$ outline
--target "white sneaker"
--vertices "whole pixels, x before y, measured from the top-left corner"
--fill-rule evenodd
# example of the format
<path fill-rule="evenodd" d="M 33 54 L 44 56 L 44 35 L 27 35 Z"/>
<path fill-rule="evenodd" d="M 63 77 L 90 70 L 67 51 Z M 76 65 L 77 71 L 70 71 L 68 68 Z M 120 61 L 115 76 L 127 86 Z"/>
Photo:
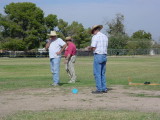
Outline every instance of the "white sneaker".
<path fill-rule="evenodd" d="M 50 85 L 52 86 L 59 86 L 59 84 L 57 84 L 53 83 L 53 84 Z"/>
<path fill-rule="evenodd" d="M 71 80 L 67 83 L 74 83 L 76 82 Z"/>

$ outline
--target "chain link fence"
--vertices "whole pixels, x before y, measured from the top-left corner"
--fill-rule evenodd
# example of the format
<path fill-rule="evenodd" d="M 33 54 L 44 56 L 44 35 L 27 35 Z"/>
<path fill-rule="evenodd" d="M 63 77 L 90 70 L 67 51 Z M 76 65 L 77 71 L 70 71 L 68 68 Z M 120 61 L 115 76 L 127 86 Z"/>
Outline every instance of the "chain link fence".
<path fill-rule="evenodd" d="M 136 55 L 160 55 L 160 48 L 156 48 L 152 49 L 134 49 L 136 50 L 130 49 L 108 49 L 108 56 L 128 56 L 133 55 L 131 56 Z M 12 58 L 19 57 L 49 57 L 48 51 L 35 52 L 34 50 L 34 52 L 28 51 L 1 51 L 0 53 L 0 57 L 8 57 Z M 93 56 L 93 52 L 89 51 L 81 50 L 77 50 L 77 56 Z"/>

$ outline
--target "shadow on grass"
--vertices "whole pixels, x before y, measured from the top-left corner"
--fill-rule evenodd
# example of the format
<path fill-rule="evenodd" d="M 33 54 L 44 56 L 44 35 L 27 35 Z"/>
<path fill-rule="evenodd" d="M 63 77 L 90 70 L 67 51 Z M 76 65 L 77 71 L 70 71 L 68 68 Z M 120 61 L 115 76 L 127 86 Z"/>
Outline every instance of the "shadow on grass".
<path fill-rule="evenodd" d="M 112 88 L 107 88 L 108 91 L 115 90 Z"/>
<path fill-rule="evenodd" d="M 81 83 L 80 82 L 79 80 L 77 81 L 76 82 L 76 83 L 73 83 L 63 82 L 59 83 L 60 86 L 67 85 L 73 85 L 77 83 Z"/>
<path fill-rule="evenodd" d="M 68 83 L 59 83 L 60 86 L 62 86 L 66 84 L 70 84 Z"/>

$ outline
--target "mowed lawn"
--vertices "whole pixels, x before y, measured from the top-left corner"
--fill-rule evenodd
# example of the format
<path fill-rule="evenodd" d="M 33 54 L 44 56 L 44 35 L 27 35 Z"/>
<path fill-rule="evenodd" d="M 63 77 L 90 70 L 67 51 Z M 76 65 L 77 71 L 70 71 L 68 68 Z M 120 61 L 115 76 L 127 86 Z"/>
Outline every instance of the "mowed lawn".
<path fill-rule="evenodd" d="M 16 90 L 16 89 L 35 88 L 37 89 L 42 88 L 49 88 L 52 81 L 52 76 L 50 71 L 49 58 L 0 58 L 0 92 Z M 113 57 L 109 56 L 107 64 L 107 86 L 120 85 L 124 85 L 126 88 L 129 87 L 128 82 L 129 77 L 133 82 L 140 83 L 148 82 L 155 83 L 160 83 L 160 56 L 127 56 Z M 116 111 L 100 110 L 73 110 L 69 109 L 61 110 L 57 110 L 53 108 L 53 111 L 21 111 L 11 115 L 5 117 L 0 119 L 5 120 L 160 120 L 160 115 L 157 113 L 147 113 L 136 111 L 126 111 L 120 110 Z M 62 58 L 61 63 L 60 75 L 61 83 L 61 87 L 82 87 L 80 88 L 87 87 L 95 87 L 95 84 L 93 74 L 93 69 L 92 65 L 93 61 L 93 57 L 77 57 L 77 62 L 76 60 L 75 68 L 77 75 L 77 82 L 74 84 L 69 84 L 67 83 L 69 79 L 66 73 L 64 63 L 64 58 Z M 140 89 L 156 90 L 160 90 L 160 86 L 154 86 L 144 85 L 142 86 L 131 86 Z"/>
<path fill-rule="evenodd" d="M 4 118 L 1 120 L 158 120 L 160 119 L 160 115 L 155 113 L 146 113 L 140 112 L 122 111 L 114 111 L 96 110 L 73 110 L 59 110 L 55 111 L 56 110 L 52 111 L 41 111 L 36 112 L 28 111 L 20 112 L 16 114 Z"/>
<path fill-rule="evenodd" d="M 11 90 L 15 89 L 28 88 L 45 88 L 49 87 L 52 82 L 52 75 L 50 71 L 50 69 L 49 58 L 0 58 L 0 91 Z M 148 82 L 155 83 L 159 83 L 160 85 L 160 56 L 136 56 L 132 57 L 132 56 L 113 57 L 109 56 L 108 58 L 107 67 L 107 84 L 108 86 L 115 85 L 124 85 L 128 86 L 128 79 L 130 78 L 132 82 L 141 83 Z M 64 58 L 61 59 L 60 77 L 61 83 L 61 87 L 76 86 L 80 87 L 87 86 L 95 86 L 95 83 L 93 73 L 93 57 L 77 57 L 76 63 L 75 64 L 75 68 L 77 76 L 77 83 L 73 84 L 69 84 L 67 83 L 69 79 L 68 75 L 66 74 L 64 62 Z M 135 87 L 140 87 L 144 89 L 151 89 L 160 90 L 160 86 L 152 86 L 146 85 L 144 86 L 137 86 Z"/>

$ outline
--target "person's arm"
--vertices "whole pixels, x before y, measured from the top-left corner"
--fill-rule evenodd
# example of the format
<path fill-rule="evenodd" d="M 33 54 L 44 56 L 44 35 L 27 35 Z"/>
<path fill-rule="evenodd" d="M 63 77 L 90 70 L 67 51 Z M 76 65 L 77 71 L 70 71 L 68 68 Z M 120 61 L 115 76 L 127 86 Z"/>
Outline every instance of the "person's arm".
<path fill-rule="evenodd" d="M 58 43 L 60 47 L 61 45 L 61 50 L 56 53 L 58 55 L 59 55 L 63 52 L 67 45 L 61 38 L 58 38 Z"/>
<path fill-rule="evenodd" d="M 49 40 L 46 45 L 45 48 L 47 51 L 51 43 L 51 40 Z"/>
<path fill-rule="evenodd" d="M 67 46 L 67 44 L 66 44 L 64 45 L 63 45 L 60 51 L 55 54 L 60 55 L 64 50 Z"/>
<path fill-rule="evenodd" d="M 65 58 L 65 62 L 63 63 L 67 64 L 70 59 L 71 59 L 73 50 L 73 46 L 68 45 L 67 52 L 67 56 Z"/>
<path fill-rule="evenodd" d="M 94 36 L 92 39 L 91 46 L 88 47 L 88 50 L 91 51 L 95 51 L 97 44 L 96 38 Z"/>
<path fill-rule="evenodd" d="M 89 51 L 93 51 L 97 48 L 95 47 L 89 46 L 88 49 Z"/>
<path fill-rule="evenodd" d="M 68 54 L 66 58 L 65 59 L 64 65 L 65 63 L 66 65 L 71 57 L 71 54 Z"/>

